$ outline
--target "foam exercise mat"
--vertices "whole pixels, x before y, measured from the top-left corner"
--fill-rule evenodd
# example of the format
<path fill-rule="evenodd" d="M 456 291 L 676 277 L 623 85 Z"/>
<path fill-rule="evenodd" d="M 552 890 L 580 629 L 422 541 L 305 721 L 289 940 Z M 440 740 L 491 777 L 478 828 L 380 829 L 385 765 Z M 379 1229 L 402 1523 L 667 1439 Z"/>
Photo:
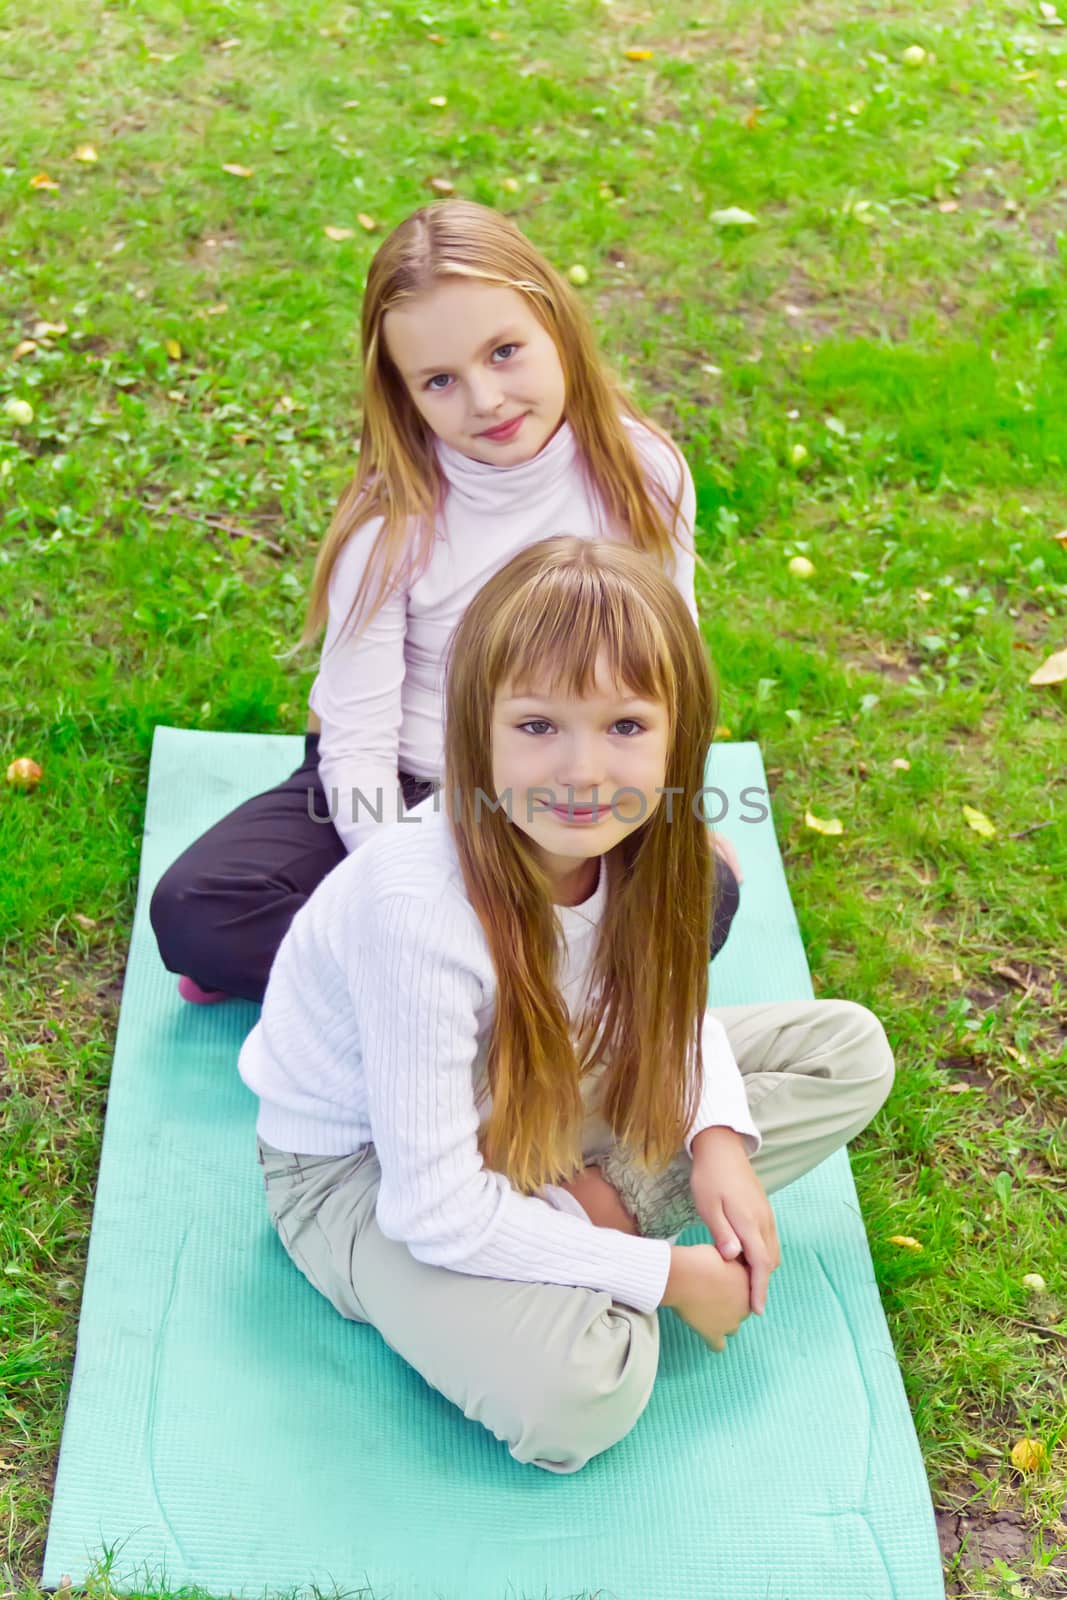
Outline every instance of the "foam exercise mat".
<path fill-rule="evenodd" d="M 69 1573 L 76 1589 L 107 1549 L 117 1550 L 109 1581 L 119 1589 L 155 1581 L 236 1597 L 333 1588 L 371 1600 L 621 1600 L 936 1600 L 944 1594 L 928 1490 L 844 1151 L 775 1199 L 783 1253 L 764 1319 L 750 1318 L 718 1357 L 670 1312 L 661 1312 L 662 1362 L 649 1406 L 628 1438 L 572 1476 L 516 1464 L 504 1445 L 429 1388 L 369 1327 L 345 1322 L 291 1264 L 268 1224 L 254 1144 L 255 1100 L 236 1075 L 237 1050 L 258 1012 L 242 1001 L 206 1008 L 184 1005 L 159 959 L 147 915 L 149 894 L 165 867 L 206 827 L 242 800 L 282 779 L 301 759 L 302 739 L 157 729 L 153 749 L 137 909 L 112 1075 L 71 1396 L 66 1417 L 44 1571 L 48 1588 Z M 810 982 L 771 823 L 740 795 L 766 786 L 757 746 L 715 746 L 708 780 L 723 790 L 731 810 L 720 826 L 736 843 L 746 874 L 741 912 L 713 975 L 714 1004 L 809 997 Z"/>

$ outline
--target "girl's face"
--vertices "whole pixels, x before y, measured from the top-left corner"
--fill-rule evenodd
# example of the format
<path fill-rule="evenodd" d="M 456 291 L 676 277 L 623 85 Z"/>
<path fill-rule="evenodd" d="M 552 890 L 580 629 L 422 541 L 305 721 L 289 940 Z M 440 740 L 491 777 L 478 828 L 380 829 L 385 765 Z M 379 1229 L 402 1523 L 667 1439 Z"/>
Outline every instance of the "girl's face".
<path fill-rule="evenodd" d="M 441 441 L 475 460 L 498 466 L 516 466 L 535 457 L 564 420 L 565 379 L 555 344 L 518 291 L 480 281 L 445 278 L 430 291 L 386 313 L 382 323 L 385 346 L 421 416 Z"/>
<path fill-rule="evenodd" d="M 592 693 L 577 699 L 561 689 L 552 694 L 504 683 L 495 698 L 492 732 L 493 782 L 497 801 L 505 800 L 508 818 L 527 835 L 556 886 L 560 903 L 575 903 L 574 894 L 596 878 L 588 866 L 651 817 L 660 802 L 665 779 L 670 733 L 668 710 L 661 702 L 635 697 L 610 678 L 603 655 L 599 659 Z"/>

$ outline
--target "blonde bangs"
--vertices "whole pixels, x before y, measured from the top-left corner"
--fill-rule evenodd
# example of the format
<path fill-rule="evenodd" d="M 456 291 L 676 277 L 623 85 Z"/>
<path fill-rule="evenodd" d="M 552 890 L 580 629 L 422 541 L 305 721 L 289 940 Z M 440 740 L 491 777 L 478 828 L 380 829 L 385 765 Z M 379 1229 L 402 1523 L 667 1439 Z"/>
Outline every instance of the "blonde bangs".
<path fill-rule="evenodd" d="M 607 675 L 626 693 L 665 704 L 673 721 L 678 687 L 668 640 L 646 599 L 631 585 L 621 583 L 617 575 L 591 564 L 558 570 L 547 584 L 541 574 L 535 607 L 524 585 L 498 617 L 487 667 L 492 682 L 508 681 L 515 692 L 565 693 L 583 698 L 594 689 L 598 662 L 603 658 Z"/>

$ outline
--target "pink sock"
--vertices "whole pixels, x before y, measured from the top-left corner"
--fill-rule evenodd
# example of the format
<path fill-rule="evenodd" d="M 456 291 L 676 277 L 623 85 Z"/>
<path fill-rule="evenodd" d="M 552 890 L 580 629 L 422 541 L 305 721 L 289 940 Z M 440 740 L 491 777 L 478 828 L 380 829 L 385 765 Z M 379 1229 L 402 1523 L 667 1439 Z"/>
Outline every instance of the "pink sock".
<path fill-rule="evenodd" d="M 199 986 L 194 980 L 187 976 L 180 976 L 177 985 L 180 996 L 189 1003 L 199 1005 L 210 1005 L 226 999 L 227 995 L 224 991 L 216 990 L 207 990 Z"/>

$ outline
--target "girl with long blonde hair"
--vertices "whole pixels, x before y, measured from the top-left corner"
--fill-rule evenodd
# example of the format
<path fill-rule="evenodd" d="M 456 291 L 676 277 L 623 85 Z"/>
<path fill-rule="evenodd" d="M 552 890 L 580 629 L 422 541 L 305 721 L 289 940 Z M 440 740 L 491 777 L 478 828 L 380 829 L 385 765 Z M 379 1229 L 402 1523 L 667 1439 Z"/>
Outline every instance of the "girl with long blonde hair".
<path fill-rule="evenodd" d="M 648 553 L 670 574 L 694 620 L 694 489 L 688 466 L 668 437 L 642 414 L 599 359 L 588 317 L 575 291 L 509 219 L 483 206 L 459 200 L 431 204 L 405 219 L 382 244 L 371 263 L 362 308 L 363 395 L 358 465 L 318 553 L 303 643 L 325 633 L 303 763 L 284 783 L 242 805 L 196 842 L 163 875 L 150 906 L 162 957 L 186 999 L 201 1003 L 233 995 L 258 1001 L 282 934 L 317 882 L 372 834 L 396 822 L 441 779 L 444 646 L 473 596 L 512 556 L 552 533 L 604 537 Z M 727 843 L 716 838 L 717 887 L 710 939 L 712 954 L 722 945 L 738 901 L 738 868 Z"/>
<path fill-rule="evenodd" d="M 259 1098 L 257 1130 L 269 1215 L 292 1261 L 345 1318 L 369 1324 L 432 1385 L 503 1442 L 518 1461 L 570 1473 L 632 1429 L 649 1398 L 658 1365 L 658 1307 L 671 1306 L 717 1352 L 750 1310 L 762 1314 L 779 1250 L 768 1193 L 793 1181 L 866 1125 L 889 1091 L 893 1061 L 880 1023 L 860 1006 L 832 1000 L 707 1009 L 707 931 L 715 872 L 701 802 L 715 691 L 705 649 L 685 602 L 656 559 L 619 543 L 553 537 L 515 555 L 470 602 L 454 638 L 447 681 L 443 786 L 394 828 L 381 830 L 316 888 L 281 942 L 259 1021 L 241 1049 L 240 1074 Z M 703 1221 L 715 1242 L 676 1243 L 680 1230 Z"/>

